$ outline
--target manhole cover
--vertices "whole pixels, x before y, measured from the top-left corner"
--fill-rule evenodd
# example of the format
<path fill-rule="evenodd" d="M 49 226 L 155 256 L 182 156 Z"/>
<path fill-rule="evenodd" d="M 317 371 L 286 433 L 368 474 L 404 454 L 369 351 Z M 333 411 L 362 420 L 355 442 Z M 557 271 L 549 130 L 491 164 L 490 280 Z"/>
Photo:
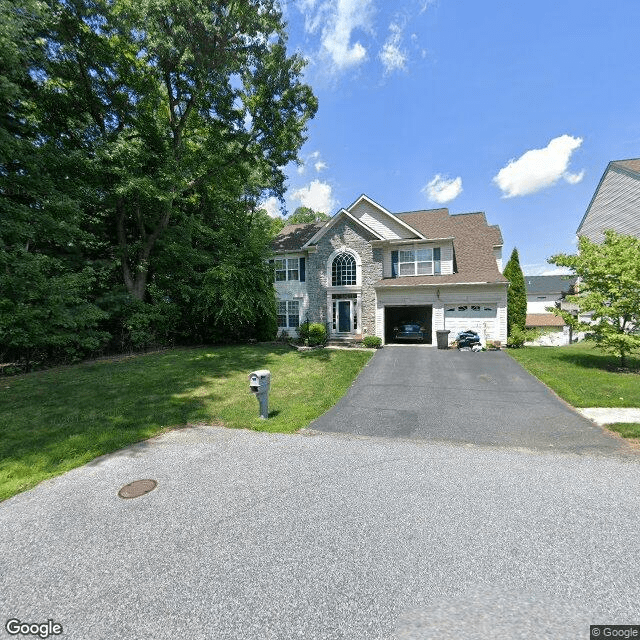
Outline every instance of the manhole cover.
<path fill-rule="evenodd" d="M 121 498 L 129 499 L 139 497 L 151 491 L 157 487 L 157 481 L 150 479 L 143 479 L 134 481 L 122 487 L 118 493 Z"/>

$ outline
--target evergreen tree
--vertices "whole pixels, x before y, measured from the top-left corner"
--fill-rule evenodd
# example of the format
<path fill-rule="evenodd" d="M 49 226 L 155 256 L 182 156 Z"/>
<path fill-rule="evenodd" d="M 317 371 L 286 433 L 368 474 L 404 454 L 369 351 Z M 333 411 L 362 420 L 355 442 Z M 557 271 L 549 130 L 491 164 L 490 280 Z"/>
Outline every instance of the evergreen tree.
<path fill-rule="evenodd" d="M 526 289 L 524 277 L 519 261 L 518 248 L 514 248 L 510 258 L 503 272 L 504 276 L 509 280 L 510 284 L 507 294 L 507 322 L 508 334 L 511 335 L 513 327 L 516 327 L 524 331 L 526 322 L 527 299 L 526 294 Z"/>

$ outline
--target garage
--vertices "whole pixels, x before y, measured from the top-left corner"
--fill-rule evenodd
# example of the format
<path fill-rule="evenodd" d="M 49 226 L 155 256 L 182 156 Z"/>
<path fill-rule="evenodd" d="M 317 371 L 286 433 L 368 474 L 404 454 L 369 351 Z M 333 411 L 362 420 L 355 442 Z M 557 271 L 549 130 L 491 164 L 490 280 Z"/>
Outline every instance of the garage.
<path fill-rule="evenodd" d="M 385 344 L 411 343 L 418 344 L 416 343 L 432 344 L 432 306 L 428 305 L 414 306 L 385 306 L 384 326 L 385 326 Z M 410 337 L 410 336 L 397 338 L 396 334 L 402 331 L 402 324 L 418 325 L 424 334 L 424 341 Z"/>
<path fill-rule="evenodd" d="M 479 334 L 483 342 L 489 339 L 500 339 L 497 331 L 498 327 L 496 326 L 497 310 L 496 304 L 491 304 L 479 303 L 474 304 L 466 303 L 445 305 L 445 328 L 451 331 L 451 336 L 455 336 L 461 331 L 471 330 Z"/>

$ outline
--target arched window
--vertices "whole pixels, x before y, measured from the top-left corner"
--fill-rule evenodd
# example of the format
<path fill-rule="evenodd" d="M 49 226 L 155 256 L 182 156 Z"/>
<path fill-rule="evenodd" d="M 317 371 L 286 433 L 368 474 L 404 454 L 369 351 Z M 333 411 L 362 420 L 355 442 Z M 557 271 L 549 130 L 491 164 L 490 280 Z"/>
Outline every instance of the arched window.
<path fill-rule="evenodd" d="M 356 285 L 356 262 L 354 256 L 348 253 L 339 253 L 334 259 L 332 265 L 332 286 Z"/>

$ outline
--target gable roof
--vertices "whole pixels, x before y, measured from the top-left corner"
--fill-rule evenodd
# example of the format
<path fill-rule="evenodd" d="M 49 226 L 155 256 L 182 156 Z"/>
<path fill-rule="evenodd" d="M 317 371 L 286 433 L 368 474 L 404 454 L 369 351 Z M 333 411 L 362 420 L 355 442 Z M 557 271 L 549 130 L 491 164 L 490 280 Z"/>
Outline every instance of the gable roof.
<path fill-rule="evenodd" d="M 417 239 L 425 239 L 422 234 L 402 220 L 395 214 L 392 213 L 369 197 L 365 194 L 363 194 L 347 208 L 347 211 L 351 212 L 360 207 L 363 203 L 369 207 L 375 209 L 389 219 L 392 225 L 400 228 L 412 235 L 417 236 Z M 375 221 L 371 223 L 367 220 L 366 224 L 372 228 L 377 225 L 373 224 Z M 389 239 L 389 236 L 384 234 L 384 230 L 381 235 L 385 235 L 385 239 Z M 367 218 L 366 213 L 360 220 L 364 222 L 363 218 Z"/>
<path fill-rule="evenodd" d="M 612 228 L 621 233 L 640 235 L 640 158 L 610 161 L 607 166 L 599 182 L 576 232 L 577 235 L 585 235 L 596 241 L 600 241 L 603 236 L 603 229 Z"/>
<path fill-rule="evenodd" d="M 272 245 L 273 250 L 277 252 L 282 251 L 299 251 L 307 242 L 320 229 L 325 225 L 325 222 L 312 222 L 314 223 L 294 224 L 285 226 L 276 237 Z"/>
<path fill-rule="evenodd" d="M 346 218 L 357 225 L 362 227 L 367 232 L 372 235 L 375 239 L 382 240 L 383 237 L 363 222 L 349 213 L 349 211 L 342 209 L 332 217 L 329 221 L 325 222 L 321 228 L 304 244 L 303 248 L 306 248 L 311 245 L 316 243 L 327 231 L 337 224 L 342 218 Z"/>
<path fill-rule="evenodd" d="M 390 214 L 401 223 L 418 234 L 417 241 L 421 238 L 434 240 L 453 239 L 456 273 L 437 276 L 410 276 L 395 278 L 385 278 L 377 282 L 374 287 L 477 283 L 509 283 L 499 271 L 493 250 L 504 243 L 498 225 L 488 225 L 483 212 L 451 215 L 446 208 L 436 209 Z M 343 209 L 327 222 L 292 225 L 283 228 L 273 244 L 274 251 L 302 251 L 314 243 L 340 220 L 347 219 L 361 226 L 370 233 L 372 238 L 382 239 L 380 235 L 352 215 L 347 210 Z"/>
<path fill-rule="evenodd" d="M 428 238 L 453 237 L 454 253 L 457 270 L 454 274 L 435 276 L 410 276 L 394 278 L 386 278 L 377 282 L 376 287 L 387 286 L 411 286 L 424 284 L 503 283 L 509 282 L 499 271 L 493 252 L 494 248 L 503 244 L 501 232 L 497 225 L 488 225 L 484 212 L 450 215 L 447 208 L 395 214 Z"/>
<path fill-rule="evenodd" d="M 526 314 L 526 318 L 525 327 L 540 327 L 545 326 L 547 327 L 552 326 L 561 327 L 565 325 L 564 319 L 551 313 L 537 313 L 533 314 Z"/>
<path fill-rule="evenodd" d="M 640 158 L 636 159 L 613 161 L 611 164 L 618 167 L 623 168 L 638 174 L 639 179 L 640 177 Z"/>
<path fill-rule="evenodd" d="M 535 276 L 524 276 L 527 294 L 567 294 L 577 279 L 576 275 L 569 277 L 561 275 Z"/>

